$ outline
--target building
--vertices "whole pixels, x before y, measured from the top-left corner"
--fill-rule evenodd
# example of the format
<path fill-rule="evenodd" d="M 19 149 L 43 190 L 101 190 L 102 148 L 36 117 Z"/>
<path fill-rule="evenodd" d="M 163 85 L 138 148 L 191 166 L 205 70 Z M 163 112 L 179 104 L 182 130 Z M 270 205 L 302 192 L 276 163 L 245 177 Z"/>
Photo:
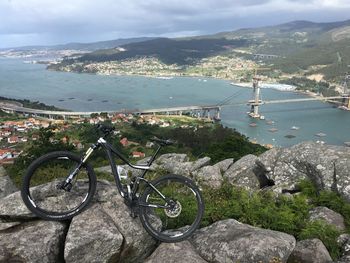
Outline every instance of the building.
<path fill-rule="evenodd" d="M 133 152 L 132 153 L 132 157 L 135 158 L 144 158 L 145 157 L 145 153 L 135 151 Z"/>
<path fill-rule="evenodd" d="M 121 139 L 120 142 L 121 143 L 123 147 L 127 147 L 129 144 L 129 142 L 127 138 L 125 137 Z"/>

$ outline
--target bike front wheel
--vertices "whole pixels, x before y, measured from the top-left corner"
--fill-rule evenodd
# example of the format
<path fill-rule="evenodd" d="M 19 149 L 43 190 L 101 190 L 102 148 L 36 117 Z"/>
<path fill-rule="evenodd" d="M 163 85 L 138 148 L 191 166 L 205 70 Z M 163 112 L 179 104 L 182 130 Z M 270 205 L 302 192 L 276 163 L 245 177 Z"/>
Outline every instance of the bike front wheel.
<path fill-rule="evenodd" d="M 190 237 L 199 226 L 204 212 L 204 202 L 200 191 L 193 181 L 183 176 L 175 175 L 166 175 L 150 183 L 142 195 L 139 200 L 140 212 L 140 220 L 147 232 L 155 238 L 163 242 L 178 242 Z"/>
<path fill-rule="evenodd" d="M 42 156 L 35 160 L 28 168 L 22 184 L 21 194 L 24 202 L 30 211 L 42 218 L 48 220 L 65 220 L 71 218 L 84 210 L 91 200 L 95 192 L 96 186 L 96 177 L 90 165 L 81 162 L 81 158 L 69 152 L 62 151 L 58 152 L 52 152 Z M 65 184 L 67 178 L 74 173 L 74 178 L 69 184 Z"/>

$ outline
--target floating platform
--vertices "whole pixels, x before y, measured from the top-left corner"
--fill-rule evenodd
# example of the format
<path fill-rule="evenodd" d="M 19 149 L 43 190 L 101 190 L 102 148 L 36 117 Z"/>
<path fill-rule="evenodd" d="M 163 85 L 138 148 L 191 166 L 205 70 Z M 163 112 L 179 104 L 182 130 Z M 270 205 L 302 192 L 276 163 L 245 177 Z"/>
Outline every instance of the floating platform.
<path fill-rule="evenodd" d="M 295 135 L 287 134 L 289 135 L 285 135 L 284 137 L 290 139 L 297 137 Z"/>

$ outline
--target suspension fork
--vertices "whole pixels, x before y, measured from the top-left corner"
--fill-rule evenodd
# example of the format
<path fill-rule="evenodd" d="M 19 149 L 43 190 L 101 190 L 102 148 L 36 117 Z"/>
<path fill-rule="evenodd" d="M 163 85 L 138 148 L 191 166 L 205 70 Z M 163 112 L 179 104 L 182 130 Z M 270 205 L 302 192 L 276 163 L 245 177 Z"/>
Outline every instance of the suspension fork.
<path fill-rule="evenodd" d="M 93 152 L 95 149 L 99 147 L 99 145 L 94 144 L 89 147 L 89 148 L 82 157 L 80 162 L 77 166 L 67 177 L 59 186 L 62 190 L 63 189 L 67 191 L 70 191 L 72 187 L 72 183 L 71 183 L 74 179 L 83 165 L 84 165 L 87 160 Z"/>

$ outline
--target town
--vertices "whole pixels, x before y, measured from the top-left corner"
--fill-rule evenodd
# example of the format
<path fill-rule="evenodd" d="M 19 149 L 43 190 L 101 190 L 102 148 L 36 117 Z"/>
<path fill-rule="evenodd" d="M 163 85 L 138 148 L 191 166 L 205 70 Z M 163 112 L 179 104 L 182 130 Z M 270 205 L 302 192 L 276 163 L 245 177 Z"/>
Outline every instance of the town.
<path fill-rule="evenodd" d="M 105 114 L 93 114 L 88 118 L 77 117 L 64 120 L 62 119 L 48 119 L 40 117 L 36 117 L 25 115 L 13 115 L 13 118 L 7 116 L 7 119 L 0 122 L 0 164 L 13 164 L 16 158 L 20 156 L 28 143 L 34 142 L 39 139 L 39 134 L 40 129 L 49 129 L 55 134 L 54 138 L 50 138 L 52 143 L 60 139 L 63 143 L 73 145 L 77 151 L 82 150 L 89 146 L 84 144 L 77 136 L 76 131 L 81 124 L 92 125 L 104 122 L 108 122 L 117 127 L 113 134 L 118 137 L 122 147 L 129 148 L 130 157 L 137 158 L 141 158 L 145 157 L 145 153 L 139 143 L 129 140 L 127 137 L 123 136 L 122 129 L 133 123 L 139 124 L 145 124 L 155 126 L 162 128 L 173 128 L 178 127 L 192 129 L 200 128 L 211 123 L 209 119 L 197 119 L 185 116 L 140 115 L 142 116 L 121 113 L 115 114 Z M 150 141 L 143 146 L 150 149 L 153 145 Z"/>

